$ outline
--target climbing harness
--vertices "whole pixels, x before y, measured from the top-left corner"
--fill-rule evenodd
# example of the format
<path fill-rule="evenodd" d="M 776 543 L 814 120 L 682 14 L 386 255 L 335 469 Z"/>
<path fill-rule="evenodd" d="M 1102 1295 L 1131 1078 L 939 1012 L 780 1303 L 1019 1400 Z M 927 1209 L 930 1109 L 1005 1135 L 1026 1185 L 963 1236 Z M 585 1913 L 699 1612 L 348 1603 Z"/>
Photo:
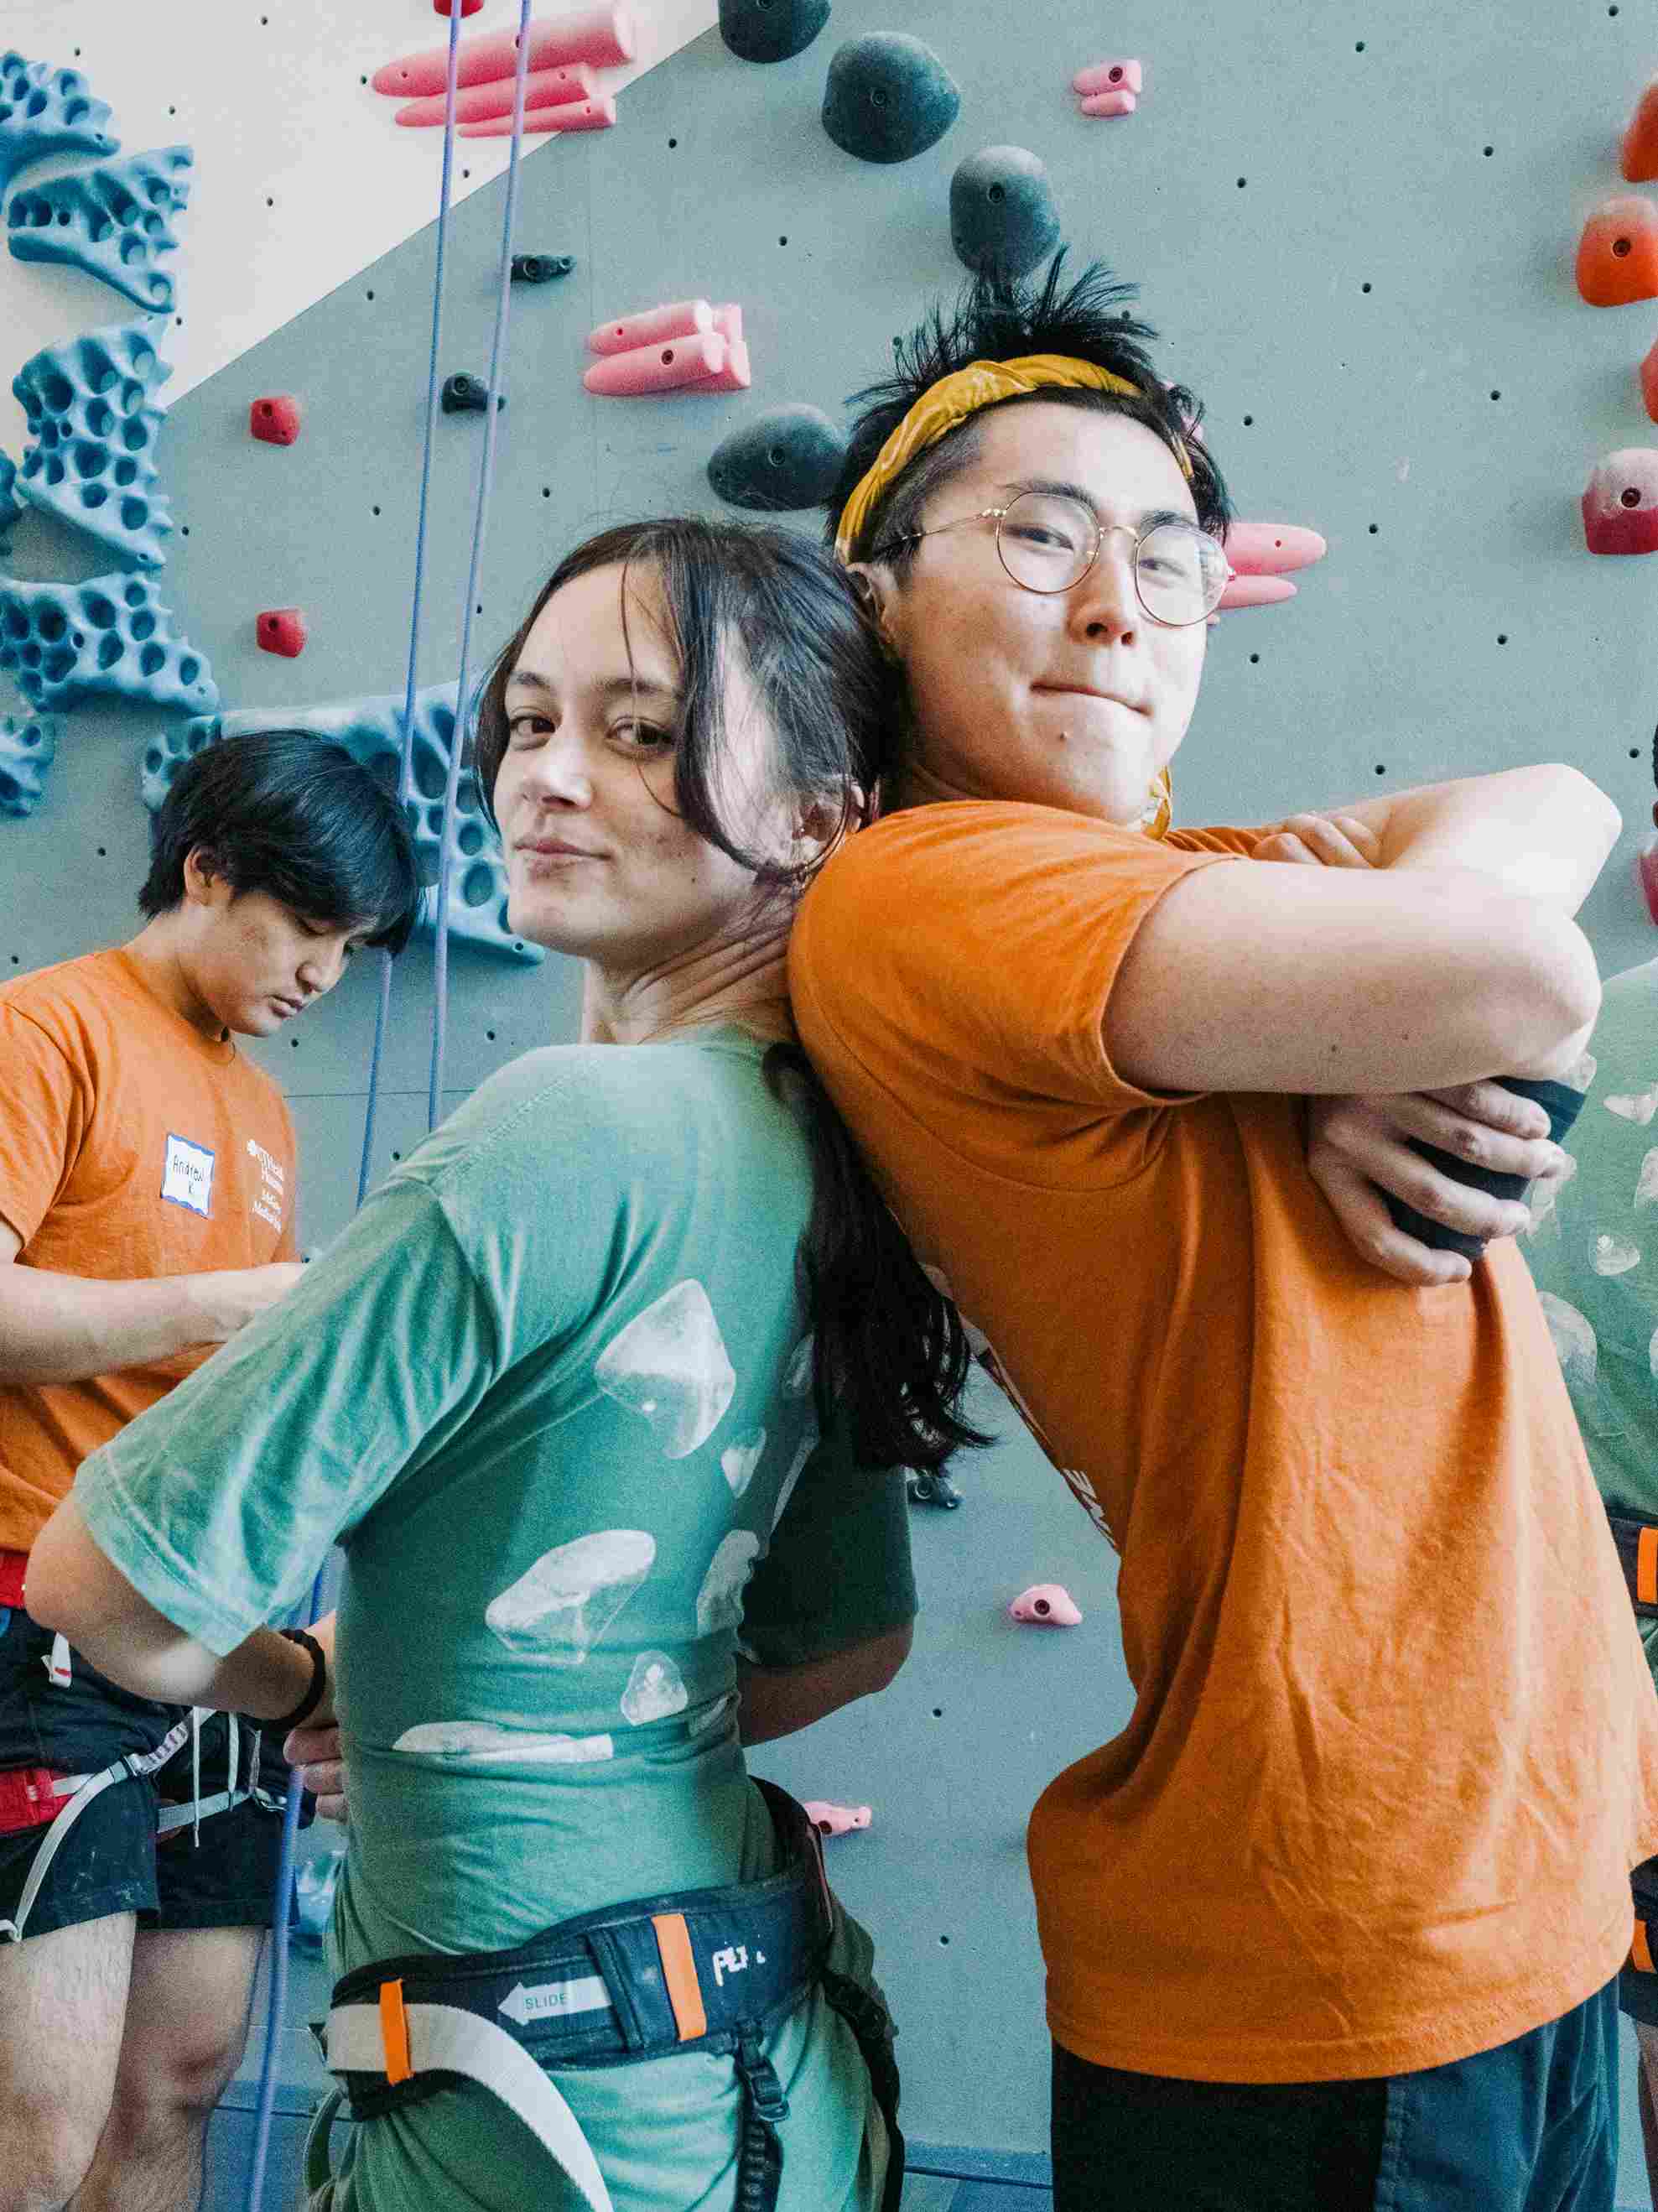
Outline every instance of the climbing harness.
<path fill-rule="evenodd" d="M 904 2166 L 891 2021 L 878 1993 L 829 1967 L 838 1911 L 826 1882 L 817 1833 L 802 1808 L 776 1786 L 758 1780 L 786 1856 L 785 1871 L 765 1881 L 655 1896 L 578 1916 L 512 1949 L 455 1957 L 422 1953 L 354 1969 L 336 1984 L 327 2020 L 312 2029 L 329 2069 L 343 2081 L 317 2114 L 306 2148 L 306 2185 L 310 2212 L 329 2212 L 334 2197 L 328 2135 L 343 2103 L 363 2123 L 469 2081 L 488 2090 L 531 2131 L 580 2191 L 591 2212 L 612 2212 L 612 2203 L 592 2149 L 550 2070 L 619 2066 L 689 2051 L 732 2056 L 744 2093 L 735 2203 L 738 2212 L 775 2212 L 783 2172 L 789 2100 L 764 2049 L 765 2036 L 819 1988 L 858 2039 L 890 2141 L 884 2212 L 896 2212 Z"/>
<path fill-rule="evenodd" d="M 1634 1609 L 1639 1620 L 1658 1620 L 1658 1525 L 1617 1514 L 1608 1510 L 1607 1516 Z"/>

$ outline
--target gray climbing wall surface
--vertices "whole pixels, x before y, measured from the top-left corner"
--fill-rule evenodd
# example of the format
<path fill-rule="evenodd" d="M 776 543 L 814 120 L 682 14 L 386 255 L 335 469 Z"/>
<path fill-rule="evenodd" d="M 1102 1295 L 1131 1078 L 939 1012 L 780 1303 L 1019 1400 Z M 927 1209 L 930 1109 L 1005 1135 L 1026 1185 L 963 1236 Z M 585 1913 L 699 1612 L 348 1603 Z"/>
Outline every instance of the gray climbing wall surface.
<path fill-rule="evenodd" d="M 1046 163 L 1066 238 L 1139 279 L 1169 368 L 1209 399 L 1209 440 L 1247 515 L 1315 525 L 1331 548 L 1291 605 L 1228 616 L 1212 635 L 1206 698 L 1175 776 L 1184 819 L 1246 821 L 1440 776 L 1552 757 L 1577 763 L 1619 799 L 1631 831 L 1587 911 L 1607 972 L 1655 949 L 1628 868 L 1649 804 L 1658 562 L 1588 557 L 1576 501 L 1597 456 L 1658 437 L 1640 409 L 1635 368 L 1658 331 L 1658 304 L 1595 312 L 1576 297 L 1570 261 L 1586 210 L 1618 188 L 1615 138 L 1658 54 L 1651 0 L 1473 0 L 1453 11 L 1418 0 L 1089 9 L 1078 0 L 1028 0 L 1017 15 L 932 0 L 837 0 L 829 28 L 801 55 L 769 67 L 738 62 L 711 32 L 627 92 L 615 131 L 541 146 L 524 170 L 519 248 L 579 257 L 572 278 L 515 292 L 500 471 L 477 624 L 485 646 L 506 637 L 553 560 L 592 526 L 646 512 L 715 507 L 704 463 L 727 433 L 785 401 L 825 410 L 879 373 L 922 300 L 956 285 L 948 188 L 956 165 L 987 145 L 1024 146 Z M 1121 1725 L 1131 1702 L 1115 1637 L 1111 1556 L 1026 1443 L 1015 1437 L 964 1474 L 962 1510 L 915 1516 L 926 1610 L 913 1662 L 891 1692 L 758 1762 L 805 1794 L 873 1804 L 874 1826 L 830 1847 L 835 1875 L 877 1936 L 902 2025 L 908 2127 L 921 2140 L 1037 2149 L 1046 2136 L 1046 2051 L 1022 1827 L 1042 1782 Z M 404 674 L 434 249 L 429 229 L 319 302 L 173 409 L 156 458 L 176 522 L 162 590 L 233 712 L 393 693 Z M 39 965 L 128 933 L 146 844 L 139 765 L 162 717 L 100 701 L 67 716 L 45 793 L 27 819 L 0 818 L 0 974 Z M 368 969 L 258 1055 L 288 1086 L 301 1133 L 304 1237 L 321 1242 L 349 1211 L 374 1013 Z M 695 295 L 743 301 L 755 377 L 750 393 L 620 403 L 581 392 L 584 335 L 598 321 Z M 959 119 L 929 151 L 890 167 L 860 163 L 830 143 L 817 119 L 830 54 L 846 39 L 898 28 L 935 46 L 963 93 Z M 456 947 L 447 1080 L 453 1100 L 513 1054 L 574 1032 L 577 977 L 566 962 L 525 969 Z M 440 423 L 422 684 L 454 676 L 481 416 Z M 456 216 L 442 368 L 484 374 L 501 185 Z M 422 1130 L 430 953 L 419 945 L 401 963 L 379 1142 L 381 1168 Z M 9 574 L 80 580 L 109 557 L 33 513 L 17 523 Z M 1133 117 L 1085 120 L 1066 88 L 1075 69 L 1115 54 L 1145 60 L 1147 88 Z M 1067 1632 L 1015 1631 L 1000 1608 L 1026 1583 L 1066 1581 L 1087 1617 Z M 249 402 L 287 391 L 304 407 L 301 441 L 286 450 L 249 440 Z M 301 605 L 312 641 L 292 663 L 257 652 L 256 612 Z M 109 321 L 107 294 L 88 279 L 39 270 L 64 288 L 64 335 Z M 391 118 L 376 102 L 350 155 L 363 162 Z M 179 260 L 186 313 L 211 317 L 213 300 L 188 287 L 188 232 Z M 1637 2196 L 1631 2114 L 1622 2196 Z"/>

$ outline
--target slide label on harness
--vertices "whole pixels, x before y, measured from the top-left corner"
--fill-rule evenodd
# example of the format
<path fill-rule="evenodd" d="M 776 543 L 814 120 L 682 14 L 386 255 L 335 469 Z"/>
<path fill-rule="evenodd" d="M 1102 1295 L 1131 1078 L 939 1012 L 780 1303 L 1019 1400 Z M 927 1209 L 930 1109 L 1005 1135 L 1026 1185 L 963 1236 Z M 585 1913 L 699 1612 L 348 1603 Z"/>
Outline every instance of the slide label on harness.
<path fill-rule="evenodd" d="M 591 1976 L 528 1986 L 519 1983 L 501 2003 L 498 2009 L 522 2027 L 532 2020 L 610 2008 L 611 2002 L 603 1979 Z"/>

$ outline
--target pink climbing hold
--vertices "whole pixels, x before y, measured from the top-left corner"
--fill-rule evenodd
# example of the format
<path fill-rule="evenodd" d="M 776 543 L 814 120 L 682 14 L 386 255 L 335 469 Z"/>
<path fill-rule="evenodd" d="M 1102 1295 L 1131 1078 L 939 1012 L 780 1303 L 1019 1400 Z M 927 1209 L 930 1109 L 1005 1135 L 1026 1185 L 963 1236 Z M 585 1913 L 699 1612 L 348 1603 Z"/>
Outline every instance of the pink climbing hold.
<path fill-rule="evenodd" d="M 523 128 L 525 134 L 594 131 L 613 127 L 617 118 L 615 100 L 612 95 L 599 94 L 590 100 L 544 106 L 525 113 Z M 457 135 L 465 139 L 511 136 L 513 118 L 509 112 L 486 120 L 460 125 Z"/>
<path fill-rule="evenodd" d="M 1651 419 L 1658 422 L 1658 343 L 1655 343 L 1642 362 L 1639 373 L 1642 392 L 1646 411 Z"/>
<path fill-rule="evenodd" d="M 307 628 L 302 611 L 296 607 L 261 611 L 256 618 L 256 641 L 261 650 L 289 658 L 300 657 L 307 641 Z"/>
<path fill-rule="evenodd" d="M 1227 557 L 1236 575 L 1268 576 L 1294 572 L 1322 559 L 1327 551 L 1327 542 L 1318 532 L 1302 526 L 1261 522 L 1234 521 L 1227 531 L 1224 543 Z"/>
<path fill-rule="evenodd" d="M 722 369 L 711 375 L 695 380 L 695 389 L 711 392 L 729 392 L 750 389 L 751 383 L 751 369 L 749 350 L 745 342 L 740 337 L 726 340 L 726 359 Z"/>
<path fill-rule="evenodd" d="M 1084 97 L 1126 90 L 1138 96 L 1144 88 L 1143 64 L 1136 59 L 1102 62 L 1079 70 L 1072 79 L 1072 91 Z"/>
<path fill-rule="evenodd" d="M 597 360 L 584 374 L 583 383 L 588 391 L 600 396 L 644 396 L 684 388 L 706 388 L 706 380 L 718 376 L 726 367 L 728 343 L 717 331 L 676 337 L 659 346 L 645 346 Z"/>
<path fill-rule="evenodd" d="M 262 441 L 287 447 L 297 441 L 301 419 L 299 404 L 291 395 L 281 394 L 258 398 L 251 403 L 249 422 L 251 435 Z"/>
<path fill-rule="evenodd" d="M 1658 449 L 1646 447 L 1619 450 L 1598 465 L 1581 500 L 1587 550 L 1599 555 L 1640 555 L 1658 551 Z"/>
<path fill-rule="evenodd" d="M 736 302 L 715 306 L 713 311 L 713 327 L 732 343 L 740 343 L 744 337 L 742 307 Z"/>
<path fill-rule="evenodd" d="M 1271 574 L 1236 574 L 1228 583 L 1218 604 L 1218 611 L 1275 605 L 1297 595 L 1297 586 L 1284 578 Z"/>
<path fill-rule="evenodd" d="M 1011 1601 L 1008 1609 L 1011 1618 L 1023 1623 L 1055 1626 L 1079 1626 L 1084 1616 L 1062 1585 L 1047 1584 L 1029 1587 Z"/>
<path fill-rule="evenodd" d="M 616 2 L 531 24 L 527 68 L 531 73 L 554 66 L 584 63 L 598 68 L 618 66 L 635 58 L 635 40 L 631 10 Z M 448 48 L 444 45 L 384 64 L 371 80 L 373 88 L 384 95 L 405 97 L 445 93 L 447 82 Z M 513 77 L 517 63 L 517 33 L 503 33 L 461 41 L 457 56 L 457 82 L 465 87 Z"/>
<path fill-rule="evenodd" d="M 1114 91 L 1084 97 L 1079 103 L 1081 113 L 1087 117 L 1117 117 L 1131 114 L 1136 111 L 1138 102 L 1135 94 L 1127 91 Z"/>
<path fill-rule="evenodd" d="M 1658 926 L 1658 840 L 1649 839 L 1636 857 L 1636 874 L 1637 884 L 1643 893 L 1650 919 Z"/>
<path fill-rule="evenodd" d="M 460 13 L 463 20 L 480 11 L 483 4 L 483 0 L 460 0 Z M 452 12 L 450 0 L 433 0 L 434 11 L 442 16 L 448 17 Z"/>
<path fill-rule="evenodd" d="M 866 1805 L 850 1807 L 816 1800 L 805 1802 L 802 1808 L 822 1836 L 830 1837 L 869 1828 L 872 1818 L 872 1808 Z"/>
<path fill-rule="evenodd" d="M 667 304 L 598 326 L 588 336 L 588 349 L 598 355 L 616 355 L 658 343 L 662 341 L 716 331 L 714 312 L 707 301 L 701 299 Z"/>
<path fill-rule="evenodd" d="M 567 102 L 576 102 L 594 97 L 598 91 L 592 70 L 586 64 L 573 64 L 531 72 L 525 76 L 525 112 Z M 512 112 L 514 95 L 513 79 L 510 76 L 458 90 L 454 110 L 458 122 L 487 119 Z M 416 128 L 443 125 L 446 103 L 444 94 L 409 101 L 392 118 L 400 126 Z"/>

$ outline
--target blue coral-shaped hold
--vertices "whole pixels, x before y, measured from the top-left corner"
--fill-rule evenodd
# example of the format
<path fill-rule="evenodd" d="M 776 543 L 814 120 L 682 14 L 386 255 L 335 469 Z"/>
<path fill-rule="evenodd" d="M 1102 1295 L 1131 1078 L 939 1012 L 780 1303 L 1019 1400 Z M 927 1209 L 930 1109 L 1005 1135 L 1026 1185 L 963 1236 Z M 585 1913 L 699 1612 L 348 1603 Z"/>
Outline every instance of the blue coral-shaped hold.
<path fill-rule="evenodd" d="M 69 708 L 84 698 L 104 694 L 202 713 L 217 707 L 219 694 L 204 656 L 179 636 L 171 611 L 161 603 L 156 584 L 149 578 L 112 573 L 77 585 L 21 581 L 0 575 L 0 662 L 31 705 L 39 711 Z"/>
<path fill-rule="evenodd" d="M 50 155 L 76 151 L 105 157 L 118 151 L 119 141 L 106 129 L 112 112 L 107 105 L 92 97 L 86 80 L 79 72 L 27 60 L 14 50 L 0 55 L 0 192 L 20 169 Z"/>
<path fill-rule="evenodd" d="M 192 754 L 225 737 L 276 730 L 295 730 L 342 744 L 355 758 L 395 783 L 404 748 L 402 694 L 301 708 L 244 709 L 204 718 L 156 736 L 146 750 L 141 773 L 141 798 L 152 811 L 159 807 L 179 769 Z M 471 778 L 463 773 L 450 848 L 448 933 L 500 956 L 533 963 L 545 957 L 542 950 L 513 935 L 507 917 L 507 884 L 499 842 L 483 814 Z M 456 684 L 452 682 L 416 692 L 410 794 L 405 805 L 424 887 L 417 933 L 434 934 L 446 789 L 456 732 Z"/>
<path fill-rule="evenodd" d="M 15 464 L 4 453 L 0 453 L 0 555 L 9 554 L 10 532 L 23 513 L 23 507 L 15 493 L 17 471 Z"/>
<path fill-rule="evenodd" d="M 165 565 L 164 538 L 173 530 L 167 497 L 155 489 L 155 452 L 163 416 L 151 398 L 172 372 L 159 350 L 166 319 L 149 316 L 133 323 L 112 325 L 42 350 L 25 363 L 11 386 L 25 411 L 33 441 L 26 450 L 15 489 L 26 501 L 84 529 L 133 567 L 155 569 Z"/>
<path fill-rule="evenodd" d="M 30 813 L 42 795 L 46 774 L 55 757 L 60 726 L 50 719 L 23 720 L 0 716 L 0 816 L 23 818 Z"/>
<path fill-rule="evenodd" d="M 177 145 L 96 167 L 14 192 L 6 213 L 10 252 L 20 261 L 71 264 L 100 278 L 141 308 L 171 313 L 175 304 L 173 278 L 156 267 L 157 257 L 176 250 L 179 241 L 169 220 L 189 203 L 193 154 L 188 146 Z"/>

